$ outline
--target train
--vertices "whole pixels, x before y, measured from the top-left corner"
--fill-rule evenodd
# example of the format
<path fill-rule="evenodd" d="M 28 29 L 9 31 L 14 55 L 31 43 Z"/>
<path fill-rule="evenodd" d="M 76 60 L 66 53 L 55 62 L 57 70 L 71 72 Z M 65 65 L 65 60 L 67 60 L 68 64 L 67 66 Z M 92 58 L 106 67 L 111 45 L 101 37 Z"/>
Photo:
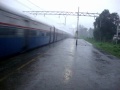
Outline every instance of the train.
<path fill-rule="evenodd" d="M 27 52 L 25 51 L 31 50 L 38 47 L 49 44 L 54 43 L 57 41 L 63 40 L 64 39 L 71 36 L 70 35 L 70 34 L 66 32 L 65 31 L 65 30 L 58 28 L 53 25 L 37 20 L 33 19 L 29 17 L 10 10 L 2 7 L 0 7 L 0 58 L 8 57 L 14 55 L 18 53 Z"/>

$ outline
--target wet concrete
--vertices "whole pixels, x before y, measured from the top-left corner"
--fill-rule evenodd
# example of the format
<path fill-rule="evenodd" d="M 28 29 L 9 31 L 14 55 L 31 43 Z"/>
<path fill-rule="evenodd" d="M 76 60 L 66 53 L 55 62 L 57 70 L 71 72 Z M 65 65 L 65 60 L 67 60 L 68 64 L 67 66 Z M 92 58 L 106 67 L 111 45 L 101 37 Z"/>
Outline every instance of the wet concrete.
<path fill-rule="evenodd" d="M 22 68 L 18 69 L 6 79 L 0 82 L 0 90 L 120 90 L 120 60 L 117 58 L 111 55 L 107 54 L 105 54 L 92 46 L 91 44 L 86 41 L 82 40 L 83 39 L 78 40 L 78 44 L 76 48 L 75 39 L 67 39 L 56 43 L 45 50 L 44 53 L 41 53 L 42 55 L 35 57 L 31 58 L 35 60 L 33 62 L 29 64 Z M 26 58 L 30 55 L 33 55 L 31 54 L 33 53 L 28 53 L 26 57 L 25 55 L 24 58 Z M 35 51 L 33 54 L 37 54 L 40 50 Z M 30 60 L 32 59 L 28 59 L 28 61 Z"/>

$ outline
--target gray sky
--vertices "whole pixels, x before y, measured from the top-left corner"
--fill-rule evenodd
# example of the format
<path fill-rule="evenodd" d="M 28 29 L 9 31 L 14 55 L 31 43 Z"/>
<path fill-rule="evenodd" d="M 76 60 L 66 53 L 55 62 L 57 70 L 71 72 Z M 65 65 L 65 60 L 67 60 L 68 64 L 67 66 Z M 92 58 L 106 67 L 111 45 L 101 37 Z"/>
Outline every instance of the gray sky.
<path fill-rule="evenodd" d="M 100 13 L 105 9 L 109 9 L 111 13 L 112 12 L 116 12 L 120 13 L 120 9 L 119 7 L 120 1 L 118 0 L 0 0 L 0 4 L 3 5 L 4 5 L 19 12 L 24 13 L 21 11 L 34 11 L 43 10 L 52 11 L 50 10 L 55 11 L 71 11 L 76 12 L 79 5 L 80 9 L 80 12 L 91 12 L 96 13 L 96 12 Z M 44 20 L 50 21 L 54 22 L 53 21 L 57 23 L 64 23 L 64 16 L 58 17 L 60 16 L 46 16 L 46 18 L 45 18 L 42 16 L 38 16 L 34 18 L 38 18 Z M 94 18 L 90 17 L 80 17 L 80 19 L 79 23 L 89 28 L 89 27 L 93 27 Z M 67 16 L 67 26 L 68 26 L 72 27 L 76 25 L 77 22 L 75 21 L 77 20 L 75 16 L 74 17 L 72 16 Z"/>

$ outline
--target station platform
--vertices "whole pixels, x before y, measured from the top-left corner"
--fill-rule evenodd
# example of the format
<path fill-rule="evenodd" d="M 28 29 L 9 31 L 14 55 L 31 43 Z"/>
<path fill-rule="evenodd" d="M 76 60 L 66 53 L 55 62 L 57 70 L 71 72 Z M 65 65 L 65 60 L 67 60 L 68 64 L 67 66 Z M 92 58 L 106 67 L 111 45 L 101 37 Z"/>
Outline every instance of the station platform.
<path fill-rule="evenodd" d="M 74 39 L 67 39 L 48 45 L 28 52 L 17 56 L 10 59 L 5 62 L 0 63 L 1 64 L 0 69 L 1 74 L 0 81 L 0 90 L 119 90 L 120 88 L 119 86 L 120 82 L 120 60 L 117 58 L 111 55 L 98 50 L 99 49 L 94 48 L 92 44 L 82 39 L 78 39 L 78 44 L 76 47 L 76 40 Z"/>

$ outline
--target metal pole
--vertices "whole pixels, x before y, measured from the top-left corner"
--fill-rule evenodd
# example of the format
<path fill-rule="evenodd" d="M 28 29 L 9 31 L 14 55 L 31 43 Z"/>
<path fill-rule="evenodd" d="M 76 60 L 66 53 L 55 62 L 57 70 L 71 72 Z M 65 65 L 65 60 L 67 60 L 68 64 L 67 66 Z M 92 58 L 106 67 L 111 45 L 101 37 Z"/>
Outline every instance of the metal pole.
<path fill-rule="evenodd" d="M 101 27 L 101 19 L 100 21 L 100 42 L 102 42 L 102 38 Z"/>
<path fill-rule="evenodd" d="M 66 24 L 66 20 L 67 16 L 65 16 L 65 26 Z"/>
<path fill-rule="evenodd" d="M 78 43 L 78 36 L 79 24 L 79 7 L 78 7 L 77 20 L 77 25 L 76 38 L 76 47 Z"/>
<path fill-rule="evenodd" d="M 119 28 L 119 24 L 120 18 L 118 16 L 119 19 L 117 23 L 117 27 L 116 36 L 117 34 L 116 45 L 118 42 L 118 38 Z"/>
<path fill-rule="evenodd" d="M 118 30 L 119 24 L 117 24 L 117 28 L 116 35 L 117 35 L 116 44 L 118 43 Z"/>

